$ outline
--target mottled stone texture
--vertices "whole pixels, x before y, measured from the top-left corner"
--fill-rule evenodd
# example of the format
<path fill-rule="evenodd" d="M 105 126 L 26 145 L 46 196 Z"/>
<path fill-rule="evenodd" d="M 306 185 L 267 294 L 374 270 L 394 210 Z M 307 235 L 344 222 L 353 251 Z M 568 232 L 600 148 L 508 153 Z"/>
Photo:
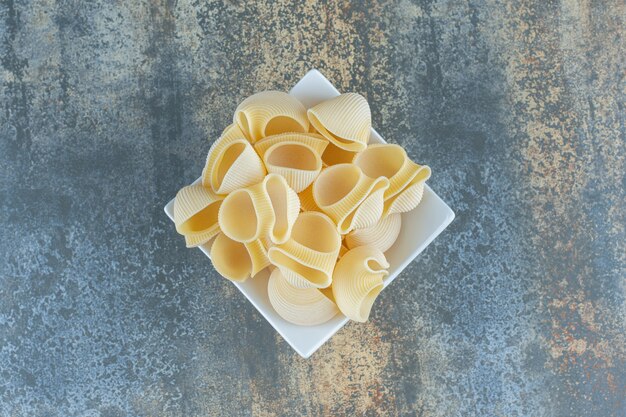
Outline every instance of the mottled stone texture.
<path fill-rule="evenodd" d="M 0 0 L 0 416 L 355 416 L 626 416 L 626 332 L 625 65 L 626 6 L 622 0 L 465 0 L 349 2 L 163 1 Z M 227 124 L 237 103 L 251 93 L 269 88 L 287 90 L 311 68 L 319 68 L 340 90 L 364 93 L 371 103 L 374 125 L 388 140 L 405 146 L 412 157 L 433 167 L 432 186 L 458 214 L 452 225 L 381 295 L 367 324 L 349 324 L 309 360 L 300 359 L 235 288 L 215 273 L 203 253 L 186 248 L 161 209 L 179 188 L 198 177 L 209 145 Z"/>

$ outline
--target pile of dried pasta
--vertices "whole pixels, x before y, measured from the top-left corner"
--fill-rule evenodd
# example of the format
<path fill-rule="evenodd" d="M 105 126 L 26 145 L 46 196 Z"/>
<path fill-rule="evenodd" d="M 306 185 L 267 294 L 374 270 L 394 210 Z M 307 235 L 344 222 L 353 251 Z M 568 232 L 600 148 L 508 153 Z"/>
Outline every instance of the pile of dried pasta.
<path fill-rule="evenodd" d="M 268 296 L 276 312 L 287 321 L 301 325 L 314 325 L 324 323 L 340 312 L 353 320 L 363 322 L 368 319 L 372 305 L 382 288 L 389 266 L 384 254 L 398 237 L 401 225 L 401 213 L 414 209 L 421 200 L 425 182 L 431 175 L 429 166 L 421 166 L 410 160 L 402 147 L 390 144 L 367 145 L 371 128 L 371 116 L 368 103 L 360 94 L 348 93 L 321 103 L 307 110 L 298 100 L 283 92 L 265 91 L 247 98 L 236 109 L 233 122 L 209 150 L 201 183 L 183 187 L 176 196 L 174 214 L 177 231 L 184 236 L 188 247 L 194 247 L 211 241 L 210 256 L 216 270 L 227 279 L 242 282 L 269 267 Z"/>

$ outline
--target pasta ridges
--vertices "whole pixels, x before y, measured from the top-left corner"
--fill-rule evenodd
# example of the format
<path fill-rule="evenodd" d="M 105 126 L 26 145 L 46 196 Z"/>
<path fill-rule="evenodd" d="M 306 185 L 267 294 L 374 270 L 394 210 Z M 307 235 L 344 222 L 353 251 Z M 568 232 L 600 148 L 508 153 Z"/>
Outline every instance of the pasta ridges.
<path fill-rule="evenodd" d="M 277 313 L 284 319 L 294 324 L 311 326 L 325 323 L 340 312 L 334 302 L 322 292 L 314 288 L 305 288 L 305 289 L 293 287 L 284 277 L 279 269 L 275 269 L 271 274 L 268 283 L 268 294 L 270 302 Z"/>
<path fill-rule="evenodd" d="M 354 321 L 366 322 L 373 304 L 383 287 L 383 278 L 388 274 L 387 269 L 389 265 L 381 251 L 371 246 L 360 246 L 350 250 L 340 259 L 335 268 L 332 287 L 334 298 L 341 312 Z"/>
<path fill-rule="evenodd" d="M 371 113 L 367 101 L 361 95 L 354 93 L 347 93 L 321 103 L 308 110 L 307 114 L 311 123 L 319 133 L 325 137 L 336 146 L 345 150 L 353 152 L 359 152 L 366 148 L 370 133 L 371 127 Z"/>
<path fill-rule="evenodd" d="M 429 166 L 421 166 L 411 161 L 403 148 L 393 144 L 378 144 L 369 146 L 365 151 L 354 157 L 354 164 L 360 167 L 366 175 L 381 175 L 389 178 L 390 185 L 385 194 L 385 205 L 383 216 L 395 213 L 411 211 L 421 202 L 425 182 L 430 177 L 431 173 Z"/>
<path fill-rule="evenodd" d="M 260 241 L 245 243 L 237 242 L 229 238 L 223 233 L 219 233 L 215 239 L 210 250 L 210 258 L 216 271 L 226 278 L 233 281 L 240 282 L 244 282 L 251 276 L 255 276 L 270 264 L 264 248 Z"/>
<path fill-rule="evenodd" d="M 395 196 L 385 201 L 385 207 L 383 215 L 389 215 L 395 213 L 401 213 L 410 211 L 416 208 L 422 200 L 426 180 L 430 178 L 431 172 L 430 168 L 427 166 L 418 166 L 419 168 L 411 182 L 399 193 Z"/>
<path fill-rule="evenodd" d="M 267 238 L 274 243 L 283 243 L 289 238 L 292 227 L 298 215 L 300 208 L 298 196 L 288 185 L 283 177 L 276 174 L 269 174 L 259 183 L 252 186 L 234 191 L 224 199 L 218 217 L 221 230 L 231 239 L 241 242 L 250 242 L 262 238 Z"/>
<path fill-rule="evenodd" d="M 304 212 L 299 215 L 294 225 L 291 238 L 283 244 L 272 247 L 268 251 L 269 260 L 280 269 L 285 277 L 294 285 L 302 287 L 306 286 L 320 288 L 327 287 L 331 282 L 333 269 L 341 244 L 341 239 L 333 223 L 326 215 L 316 212 Z"/>
<path fill-rule="evenodd" d="M 268 172 L 278 174 L 284 177 L 291 188 L 298 193 L 302 191 L 314 181 L 322 167 L 321 155 L 329 141 L 318 135 L 293 133 L 286 133 L 265 138 L 256 144 L 255 148 L 263 160 Z"/>
<path fill-rule="evenodd" d="M 314 182 L 312 190 L 313 198 L 317 206 L 333 220 L 341 234 L 348 233 L 356 227 L 367 227 L 376 223 L 382 212 L 382 203 L 384 191 L 388 186 L 388 180 L 383 177 L 373 179 L 366 176 L 355 164 L 340 164 L 326 168 Z M 368 197 L 372 197 L 362 210 L 357 210 L 361 204 L 365 202 Z M 380 189 L 382 192 L 377 193 Z"/>
<path fill-rule="evenodd" d="M 222 197 L 217 195 L 210 190 L 205 188 L 199 184 L 195 184 L 189 186 L 183 187 L 177 194 L 174 204 L 174 218 L 176 230 L 185 237 L 186 247 L 195 247 L 205 243 L 219 233 L 219 225 L 217 220 L 219 208 L 222 202 Z"/>
<path fill-rule="evenodd" d="M 271 202 L 269 198 L 262 188 L 262 184 L 257 184 L 256 186 L 240 189 L 233 192 L 226 197 L 223 202 L 218 215 L 218 219 L 222 232 L 231 239 L 240 242 L 251 242 L 267 235 L 272 223 L 273 216 Z"/>
<path fill-rule="evenodd" d="M 295 98 L 283 92 L 275 91 L 265 91 L 253 95 L 244 100 L 236 109 L 234 117 L 234 121 L 247 136 L 252 143 L 254 143 L 267 136 L 288 132 L 309 132 L 309 123 L 304 106 Z"/>
<path fill-rule="evenodd" d="M 383 196 L 385 191 L 388 186 L 388 180 L 383 177 L 379 177 L 371 182 L 367 191 L 367 195 L 354 211 L 353 211 L 343 220 L 339 224 L 340 233 L 345 234 L 356 229 L 371 227 L 377 223 L 383 214 L 384 204 Z"/>
<path fill-rule="evenodd" d="M 225 137 L 218 140 L 211 148 L 207 157 L 207 161 L 203 171 L 202 182 L 205 187 L 210 187 L 216 194 L 227 194 L 240 188 L 248 186 L 262 180 L 266 173 L 263 163 L 250 144 L 246 139 L 236 139 Z"/>
<path fill-rule="evenodd" d="M 345 241 L 348 248 L 352 249 L 358 246 L 373 246 L 382 252 L 386 252 L 393 244 L 396 240 L 400 232 L 401 226 L 401 215 L 397 213 L 386 216 L 380 219 L 378 223 L 368 228 L 358 229 L 354 230 L 345 237 Z"/>
<path fill-rule="evenodd" d="M 270 225 L 269 232 L 269 240 L 274 244 L 280 244 L 286 242 L 290 237 L 292 228 L 297 218 L 300 211 L 300 202 L 298 196 L 294 190 L 290 188 L 284 177 L 274 174 L 270 174 L 263 180 L 263 188 L 269 198 L 273 214 Z"/>
<path fill-rule="evenodd" d="M 271 264 L 267 255 L 267 251 L 261 239 L 257 239 L 257 240 L 250 242 L 244 244 L 251 261 L 251 270 L 250 275 L 254 277 L 261 271 L 267 267 L 271 265 Z"/>
<path fill-rule="evenodd" d="M 314 133 L 301 133 L 289 132 L 266 137 L 254 144 L 255 149 L 262 158 L 263 158 L 266 151 L 271 147 L 278 144 L 291 142 L 304 145 L 313 149 L 317 154 L 322 154 L 330 142 L 322 136 Z"/>

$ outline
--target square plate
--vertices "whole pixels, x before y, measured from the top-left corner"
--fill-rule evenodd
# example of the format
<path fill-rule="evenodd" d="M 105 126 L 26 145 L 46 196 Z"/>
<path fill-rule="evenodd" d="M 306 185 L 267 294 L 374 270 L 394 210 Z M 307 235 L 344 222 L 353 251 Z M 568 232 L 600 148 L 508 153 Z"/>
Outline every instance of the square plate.
<path fill-rule="evenodd" d="M 402 271 L 413 260 L 454 220 L 454 213 L 445 202 L 440 199 L 430 187 L 426 184 L 422 201 L 415 210 L 402 214 L 402 226 L 398 239 L 385 254 L 390 265 L 389 276 L 385 279 L 384 286 L 388 286 Z M 232 282 L 248 299 L 286 341 L 304 358 L 308 358 L 332 336 L 347 323 L 348 319 L 340 313 L 324 324 L 315 326 L 301 326 L 290 323 L 281 318 L 273 309 L 269 301 L 267 290 L 268 272 L 264 271 L 242 283 Z M 320 102 L 334 97 L 340 94 L 328 80 L 318 71 L 314 69 L 308 72 L 288 93 L 301 101 L 307 109 Z M 386 143 L 380 135 L 372 128 L 369 143 Z M 174 198 L 165 207 L 166 214 L 173 220 Z M 199 248 L 208 256 L 210 247 L 204 245 Z"/>

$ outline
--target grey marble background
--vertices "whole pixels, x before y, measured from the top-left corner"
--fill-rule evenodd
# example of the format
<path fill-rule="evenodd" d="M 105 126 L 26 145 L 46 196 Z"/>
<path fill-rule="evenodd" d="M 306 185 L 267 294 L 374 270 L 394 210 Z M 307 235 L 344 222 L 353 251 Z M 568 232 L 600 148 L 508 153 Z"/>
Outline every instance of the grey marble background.
<path fill-rule="evenodd" d="M 626 416 L 626 355 L 625 46 L 626 5 L 623 1 L 557 0 L 449 0 L 340 2 L 294 1 L 256 2 L 201 0 L 155 1 L 0 0 L 0 416 L 355 416 Z M 433 167 L 431 185 L 457 213 L 456 221 L 379 298 L 368 324 L 349 324 L 309 360 L 300 359 L 233 286 L 217 275 L 202 252 L 187 249 L 161 208 L 183 186 L 199 176 L 208 147 L 229 122 L 236 104 L 251 93 L 266 89 L 288 90 L 303 74 L 316 66 L 341 90 L 363 93 L 371 103 L 374 125 L 387 140 L 405 146 L 413 158 Z"/>

